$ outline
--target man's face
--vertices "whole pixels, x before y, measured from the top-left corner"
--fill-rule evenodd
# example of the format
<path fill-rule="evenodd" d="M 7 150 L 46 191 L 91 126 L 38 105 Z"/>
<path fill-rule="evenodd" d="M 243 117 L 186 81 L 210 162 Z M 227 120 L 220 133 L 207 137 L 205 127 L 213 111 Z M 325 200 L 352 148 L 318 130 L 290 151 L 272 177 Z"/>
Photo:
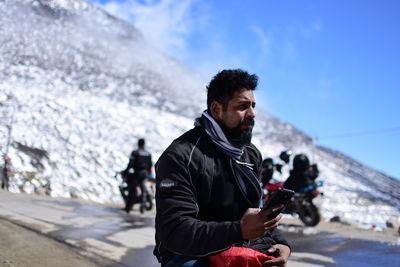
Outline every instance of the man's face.
<path fill-rule="evenodd" d="M 226 110 L 223 110 L 221 103 L 221 109 L 216 118 L 219 122 L 228 138 L 232 140 L 243 144 L 250 143 L 251 139 L 252 131 L 254 124 L 254 119 L 256 115 L 254 110 L 255 106 L 255 98 L 252 90 L 248 90 L 244 88 L 235 92 L 232 99 L 228 103 Z"/>

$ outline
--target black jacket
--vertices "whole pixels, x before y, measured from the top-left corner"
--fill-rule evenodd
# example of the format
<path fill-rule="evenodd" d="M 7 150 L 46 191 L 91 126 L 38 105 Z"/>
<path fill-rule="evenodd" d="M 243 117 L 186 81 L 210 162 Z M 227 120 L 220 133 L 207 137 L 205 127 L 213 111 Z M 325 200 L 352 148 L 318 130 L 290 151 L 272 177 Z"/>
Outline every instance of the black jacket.
<path fill-rule="evenodd" d="M 127 182 L 133 182 L 133 180 L 140 180 L 140 177 L 142 176 L 146 177 L 148 172 L 149 172 L 152 165 L 152 162 L 151 155 L 148 151 L 143 148 L 139 148 L 139 149 L 132 151 L 129 162 L 126 169 L 122 172 L 123 176 L 126 178 Z M 132 169 L 135 171 L 133 173 L 129 170 Z M 144 172 L 145 173 L 144 175 L 139 175 Z"/>
<path fill-rule="evenodd" d="M 156 204 L 157 208 L 156 223 L 156 246 L 154 253 L 161 263 L 166 263 L 175 255 L 185 255 L 193 257 L 203 257 L 222 251 L 234 245 L 243 245 L 243 240 L 239 222 L 244 213 L 250 206 L 239 188 L 226 155 L 219 151 L 201 127 L 195 127 L 174 141 L 164 152 L 156 164 Z M 262 160 L 261 155 L 254 145 L 245 146 L 245 151 L 242 157 L 243 161 L 255 164 L 255 171 L 259 172 Z M 288 245 L 286 241 L 276 228 L 268 234 L 274 242 Z"/>
<path fill-rule="evenodd" d="M 305 188 L 310 185 L 314 185 L 315 183 L 314 179 L 315 180 L 318 175 L 318 170 L 314 170 L 308 169 L 310 170 L 303 171 L 291 170 L 290 173 L 289 177 L 287 179 L 284 183 L 284 187 L 292 190 L 296 192 L 300 192 L 302 190 L 301 189 Z"/>

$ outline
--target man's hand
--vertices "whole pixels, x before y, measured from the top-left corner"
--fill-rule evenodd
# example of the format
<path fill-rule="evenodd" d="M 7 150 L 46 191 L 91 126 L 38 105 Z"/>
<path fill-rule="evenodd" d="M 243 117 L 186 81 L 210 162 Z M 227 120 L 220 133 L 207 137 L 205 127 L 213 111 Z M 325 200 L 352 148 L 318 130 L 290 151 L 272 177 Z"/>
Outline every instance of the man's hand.
<path fill-rule="evenodd" d="M 243 239 L 247 240 L 264 236 L 266 231 L 276 228 L 282 216 L 281 214 L 272 219 L 267 218 L 270 214 L 283 208 L 283 205 L 263 211 L 260 212 L 260 209 L 251 208 L 247 210 L 240 220 L 240 223 L 242 234 Z"/>
<path fill-rule="evenodd" d="M 267 261 L 263 263 L 263 266 L 274 266 L 285 267 L 287 262 L 290 255 L 290 249 L 288 246 L 280 244 L 279 244 L 272 246 L 268 251 L 268 253 L 276 257 L 275 259 Z"/>

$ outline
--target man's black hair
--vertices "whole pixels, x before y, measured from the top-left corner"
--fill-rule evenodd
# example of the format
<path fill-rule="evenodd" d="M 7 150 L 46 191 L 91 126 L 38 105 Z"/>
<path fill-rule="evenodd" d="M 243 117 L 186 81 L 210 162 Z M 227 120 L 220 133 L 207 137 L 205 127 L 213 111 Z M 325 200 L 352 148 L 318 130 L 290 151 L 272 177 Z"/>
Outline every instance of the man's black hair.
<path fill-rule="evenodd" d="M 254 74 L 251 75 L 247 72 L 243 70 L 239 69 L 235 69 L 231 70 L 224 70 L 216 74 L 210 82 L 207 88 L 207 107 L 210 111 L 210 106 L 213 101 L 217 101 L 223 105 L 224 112 L 227 108 L 229 100 L 232 99 L 235 92 L 245 88 L 249 90 L 255 90 L 258 82 L 258 76 Z"/>
<path fill-rule="evenodd" d="M 138 140 L 138 146 L 141 148 L 143 148 L 145 144 L 145 139 L 142 138 Z"/>

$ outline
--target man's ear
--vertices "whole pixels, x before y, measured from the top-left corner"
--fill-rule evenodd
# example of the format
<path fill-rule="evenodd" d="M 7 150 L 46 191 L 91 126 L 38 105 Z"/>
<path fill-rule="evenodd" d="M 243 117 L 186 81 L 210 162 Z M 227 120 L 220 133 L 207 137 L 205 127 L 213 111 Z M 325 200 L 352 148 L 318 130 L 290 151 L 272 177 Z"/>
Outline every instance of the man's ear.
<path fill-rule="evenodd" d="M 217 101 L 213 101 L 210 105 L 210 111 L 213 118 L 217 119 L 221 119 L 222 111 L 223 109 L 222 104 Z"/>

